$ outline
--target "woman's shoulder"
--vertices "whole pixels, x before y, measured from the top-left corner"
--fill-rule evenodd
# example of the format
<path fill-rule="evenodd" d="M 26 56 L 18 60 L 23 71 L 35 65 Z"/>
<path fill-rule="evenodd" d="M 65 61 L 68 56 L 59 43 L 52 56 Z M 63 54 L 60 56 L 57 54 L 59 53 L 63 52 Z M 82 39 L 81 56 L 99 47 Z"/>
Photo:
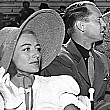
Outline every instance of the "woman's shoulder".
<path fill-rule="evenodd" d="M 59 81 L 69 82 L 67 83 L 72 82 L 76 82 L 74 78 L 72 76 L 68 75 L 64 75 L 52 76 L 47 77 L 43 76 L 35 75 L 35 80 L 45 80 L 53 82 L 52 81 L 54 82 Z"/>
<path fill-rule="evenodd" d="M 45 85 L 46 86 L 50 86 L 48 87 L 52 86 L 51 87 L 60 91 L 70 92 L 68 91 L 70 91 L 75 94 L 78 95 L 80 91 L 79 86 L 78 84 L 72 76 L 68 75 L 61 75 L 57 76 L 53 76 L 49 77 L 37 76 L 35 78 L 38 84 L 40 82 L 41 83 Z"/>

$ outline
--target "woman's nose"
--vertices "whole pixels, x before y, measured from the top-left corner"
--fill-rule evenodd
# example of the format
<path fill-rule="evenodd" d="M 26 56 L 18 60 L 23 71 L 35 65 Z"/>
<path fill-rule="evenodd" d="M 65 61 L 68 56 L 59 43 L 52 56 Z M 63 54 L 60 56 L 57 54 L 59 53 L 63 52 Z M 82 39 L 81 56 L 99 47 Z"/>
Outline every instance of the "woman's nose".
<path fill-rule="evenodd" d="M 38 51 L 36 49 L 34 53 L 33 51 L 32 58 L 40 59 L 39 58 L 41 57 L 41 53 Z"/>

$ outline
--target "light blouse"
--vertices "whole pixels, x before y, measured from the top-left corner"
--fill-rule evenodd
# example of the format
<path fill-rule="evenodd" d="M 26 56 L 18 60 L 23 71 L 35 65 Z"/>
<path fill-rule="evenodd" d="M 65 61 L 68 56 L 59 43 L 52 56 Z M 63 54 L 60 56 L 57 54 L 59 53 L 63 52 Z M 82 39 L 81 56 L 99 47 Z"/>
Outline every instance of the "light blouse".
<path fill-rule="evenodd" d="M 34 82 L 32 86 L 33 90 L 33 109 L 31 110 L 63 110 L 65 106 L 70 105 L 68 104 L 73 104 L 82 110 L 86 110 L 86 108 L 84 104 L 80 101 L 78 100 L 77 96 L 80 92 L 80 89 L 78 84 L 73 78 L 73 77 L 67 75 L 55 76 L 48 77 L 38 76 L 36 74 Z M 16 97 L 18 98 L 20 102 L 18 102 L 18 108 L 17 106 L 16 110 L 26 110 L 25 98 L 25 94 L 24 91 L 26 91 L 30 93 L 31 95 L 31 91 L 29 87 L 29 89 L 24 89 L 23 87 L 19 87 L 19 88 L 15 86 L 11 81 L 10 84 L 10 85 L 12 88 Z M 4 110 L 3 100 L 2 102 L 1 98 L 2 99 L 0 96 L 0 110 Z M 29 100 L 31 99 L 30 97 Z M 30 100 L 29 102 L 31 102 Z"/>

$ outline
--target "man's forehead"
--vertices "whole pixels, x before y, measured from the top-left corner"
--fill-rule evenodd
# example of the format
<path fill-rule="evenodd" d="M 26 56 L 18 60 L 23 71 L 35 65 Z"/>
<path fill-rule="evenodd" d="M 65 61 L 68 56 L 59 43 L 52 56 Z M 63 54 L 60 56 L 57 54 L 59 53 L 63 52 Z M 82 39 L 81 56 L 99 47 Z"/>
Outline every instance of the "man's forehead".
<path fill-rule="evenodd" d="M 87 7 L 91 13 L 97 17 L 102 18 L 102 13 L 101 12 L 96 6 L 92 5 L 87 5 Z"/>

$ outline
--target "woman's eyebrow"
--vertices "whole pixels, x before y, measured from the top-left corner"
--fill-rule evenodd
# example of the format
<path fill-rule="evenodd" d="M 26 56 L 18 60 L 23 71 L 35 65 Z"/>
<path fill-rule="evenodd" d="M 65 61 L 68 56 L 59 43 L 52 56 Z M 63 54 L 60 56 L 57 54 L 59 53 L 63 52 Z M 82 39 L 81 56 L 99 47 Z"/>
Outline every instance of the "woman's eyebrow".
<path fill-rule="evenodd" d="M 32 45 L 28 43 L 24 43 L 26 44 L 21 45 L 21 47 L 29 45 L 30 46 Z M 35 46 L 40 46 L 40 44 L 36 44 Z"/>
<path fill-rule="evenodd" d="M 21 47 L 28 45 L 30 46 L 31 44 L 26 43 L 20 46 Z"/>
<path fill-rule="evenodd" d="M 36 46 L 40 46 L 40 44 L 36 44 Z"/>

